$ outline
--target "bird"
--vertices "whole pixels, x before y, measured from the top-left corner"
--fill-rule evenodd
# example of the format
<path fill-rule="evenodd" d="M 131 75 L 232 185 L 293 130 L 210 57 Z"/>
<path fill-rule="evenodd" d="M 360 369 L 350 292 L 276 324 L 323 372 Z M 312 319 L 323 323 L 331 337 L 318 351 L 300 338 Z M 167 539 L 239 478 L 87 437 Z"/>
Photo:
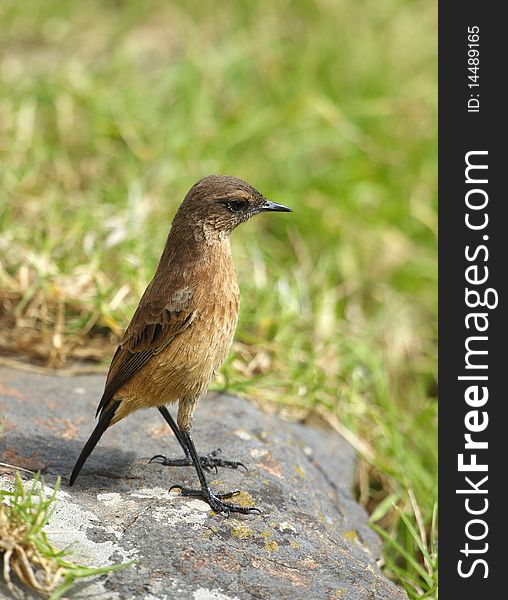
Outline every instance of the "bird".
<path fill-rule="evenodd" d="M 230 235 L 236 227 L 262 212 L 293 212 L 287 206 L 270 201 L 248 183 L 234 176 L 211 175 L 201 179 L 190 188 L 174 217 L 159 264 L 113 356 L 106 379 L 105 387 L 96 412 L 97 423 L 79 455 L 70 477 L 72 487 L 85 462 L 106 430 L 135 411 L 156 407 L 169 426 L 184 452 L 184 457 L 171 459 L 159 454 L 150 459 L 168 466 L 194 466 L 200 485 L 196 490 L 174 484 L 182 495 L 203 499 L 217 513 L 261 513 L 258 508 L 241 506 L 223 501 L 238 495 L 238 491 L 220 494 L 212 491 L 204 474 L 218 467 L 245 468 L 243 463 L 221 459 L 220 448 L 202 457 L 198 454 L 191 433 L 195 408 L 230 351 L 238 321 L 240 293 L 232 258 Z M 176 423 L 166 406 L 178 402 Z"/>

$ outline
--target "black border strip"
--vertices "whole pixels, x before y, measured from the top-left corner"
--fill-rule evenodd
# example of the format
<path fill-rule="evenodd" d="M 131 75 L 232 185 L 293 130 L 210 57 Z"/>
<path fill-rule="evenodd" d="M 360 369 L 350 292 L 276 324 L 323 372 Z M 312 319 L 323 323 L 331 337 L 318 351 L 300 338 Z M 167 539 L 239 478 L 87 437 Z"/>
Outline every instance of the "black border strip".
<path fill-rule="evenodd" d="M 441 600 L 506 597 L 506 538 L 508 505 L 506 456 L 508 436 L 507 402 L 504 373 L 508 373 L 507 328 L 507 290 L 508 230 L 506 226 L 508 198 L 503 185 L 508 166 L 503 164 L 508 153 L 502 146 L 507 133 L 506 104 L 502 90 L 506 74 L 506 26 L 501 16 L 502 3 L 465 1 L 461 2 L 441 2 L 439 14 L 439 282 L 439 404 L 440 594 Z"/>

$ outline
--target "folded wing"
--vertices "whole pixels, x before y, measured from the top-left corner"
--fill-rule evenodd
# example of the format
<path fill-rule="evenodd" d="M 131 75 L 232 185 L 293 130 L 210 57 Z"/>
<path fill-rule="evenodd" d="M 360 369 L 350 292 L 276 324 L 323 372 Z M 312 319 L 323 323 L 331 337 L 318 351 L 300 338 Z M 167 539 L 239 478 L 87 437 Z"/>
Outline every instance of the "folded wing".
<path fill-rule="evenodd" d="M 107 409 L 113 397 L 132 377 L 144 367 L 151 358 L 165 348 L 183 331 L 191 324 L 195 314 L 192 306 L 193 290 L 187 286 L 176 291 L 168 301 L 153 300 L 154 294 L 149 295 L 152 301 L 143 301 L 147 295 L 146 291 L 114 355 L 108 374 L 104 392 L 99 404 L 96 415 Z"/>

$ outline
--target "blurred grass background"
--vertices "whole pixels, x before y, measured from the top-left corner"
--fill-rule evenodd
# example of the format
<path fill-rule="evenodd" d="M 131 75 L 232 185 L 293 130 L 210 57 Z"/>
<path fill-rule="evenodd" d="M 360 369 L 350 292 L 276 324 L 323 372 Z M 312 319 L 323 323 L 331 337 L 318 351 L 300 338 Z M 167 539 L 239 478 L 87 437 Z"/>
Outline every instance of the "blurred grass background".
<path fill-rule="evenodd" d="M 371 523 L 385 539 L 385 572 L 406 588 L 411 598 L 437 598 L 436 509 L 437 411 L 436 407 L 437 5 L 421 0 L 319 0 L 234 2 L 139 0 L 1 1 L 0 17 L 0 349 L 4 356 L 20 354 L 56 367 L 77 359 L 106 361 L 156 267 L 173 214 L 191 184 L 209 173 L 233 174 L 246 179 L 272 200 L 292 206 L 295 213 L 274 218 L 258 217 L 233 234 L 233 250 L 242 293 L 240 322 L 233 352 L 216 385 L 255 398 L 300 419 L 321 419 L 345 434 L 361 453 L 357 494 L 371 514 Z"/>

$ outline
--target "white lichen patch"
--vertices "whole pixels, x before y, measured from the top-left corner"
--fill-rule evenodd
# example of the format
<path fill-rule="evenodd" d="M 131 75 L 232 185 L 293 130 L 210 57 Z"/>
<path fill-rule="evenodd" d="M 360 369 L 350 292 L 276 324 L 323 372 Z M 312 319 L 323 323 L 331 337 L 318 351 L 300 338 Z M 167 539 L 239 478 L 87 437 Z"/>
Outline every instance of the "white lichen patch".
<path fill-rule="evenodd" d="M 282 532 L 286 531 L 290 531 L 296 533 L 296 531 L 295 527 L 288 522 L 282 522 L 277 525 L 277 528 Z"/>
<path fill-rule="evenodd" d="M 200 588 L 193 592 L 193 599 L 196 600 L 239 600 L 238 596 L 228 596 L 216 589 Z"/>
<path fill-rule="evenodd" d="M 117 539 L 121 537 L 121 531 L 111 525 L 103 526 L 103 520 L 92 512 L 71 501 L 73 495 L 59 488 L 56 494 L 56 500 L 53 511 L 45 528 L 49 541 L 57 548 L 62 549 L 69 548 L 72 553 L 70 558 L 73 562 L 90 566 L 104 566 L 119 562 L 132 560 L 136 551 L 126 551 L 118 543 L 111 541 L 95 541 L 89 538 L 90 532 L 94 530 L 114 535 Z M 0 477 L 0 486 L 6 489 L 12 489 L 12 477 Z M 45 485 L 42 492 L 47 496 L 51 496 L 54 492 L 52 487 Z M 33 484 L 30 480 L 24 483 L 27 489 Z"/>
<path fill-rule="evenodd" d="M 144 596 L 143 595 L 143 600 L 171 600 L 174 598 L 178 598 L 187 591 L 187 587 L 185 583 L 173 577 L 165 577 L 164 580 L 150 585 L 151 591 Z"/>
<path fill-rule="evenodd" d="M 171 527 L 184 523 L 190 525 L 192 529 L 199 529 L 204 523 L 207 518 L 210 508 L 206 503 L 197 499 L 187 500 L 173 504 L 166 504 L 163 506 L 157 506 L 152 513 L 152 517 L 157 521 Z"/>
<path fill-rule="evenodd" d="M 134 492 L 130 492 L 130 496 L 136 498 L 154 498 L 168 500 L 178 494 L 170 494 L 167 487 L 166 488 L 160 487 L 154 487 L 150 488 L 141 488 Z"/>
<path fill-rule="evenodd" d="M 49 538 L 54 545 L 60 548 L 71 546 L 73 560 L 91 566 L 101 566 L 132 560 L 137 551 L 127 551 L 114 541 L 95 541 L 89 538 L 94 530 L 114 535 L 117 540 L 122 538 L 121 526 L 103 525 L 104 520 L 89 510 L 84 509 L 76 503 L 69 501 L 70 494 L 63 492 L 61 497 L 58 491 L 56 507 L 48 522 L 47 529 L 50 533 Z M 115 559 L 111 558 L 115 553 Z"/>
<path fill-rule="evenodd" d="M 116 492 L 110 492 L 106 493 L 101 493 L 97 494 L 97 499 L 107 505 L 110 505 L 122 502 L 123 500 L 120 494 Z"/>
<path fill-rule="evenodd" d="M 126 512 L 131 512 L 137 509 L 138 505 L 135 501 L 126 499 L 122 497 L 120 493 L 114 492 L 107 493 L 101 493 L 97 494 L 97 500 L 102 503 L 109 508 L 116 510 L 121 510 L 123 515 Z"/>
<path fill-rule="evenodd" d="M 192 499 L 179 497 L 179 493 L 175 492 L 169 493 L 167 488 L 157 487 L 150 488 L 141 488 L 130 494 L 131 497 L 144 499 L 149 498 L 158 500 L 159 504 L 155 506 L 152 512 L 152 518 L 158 522 L 162 523 L 169 526 L 176 526 L 182 523 L 190 524 L 193 529 L 199 529 L 203 524 L 207 518 L 210 508 L 208 504 L 198 499 Z"/>
<path fill-rule="evenodd" d="M 252 435 L 243 428 L 236 429 L 233 433 L 241 439 L 247 441 L 252 439 Z"/>
<path fill-rule="evenodd" d="M 256 459 L 265 457 L 269 455 L 269 451 L 265 449 L 260 449 L 254 448 L 250 450 L 251 457 Z"/>

